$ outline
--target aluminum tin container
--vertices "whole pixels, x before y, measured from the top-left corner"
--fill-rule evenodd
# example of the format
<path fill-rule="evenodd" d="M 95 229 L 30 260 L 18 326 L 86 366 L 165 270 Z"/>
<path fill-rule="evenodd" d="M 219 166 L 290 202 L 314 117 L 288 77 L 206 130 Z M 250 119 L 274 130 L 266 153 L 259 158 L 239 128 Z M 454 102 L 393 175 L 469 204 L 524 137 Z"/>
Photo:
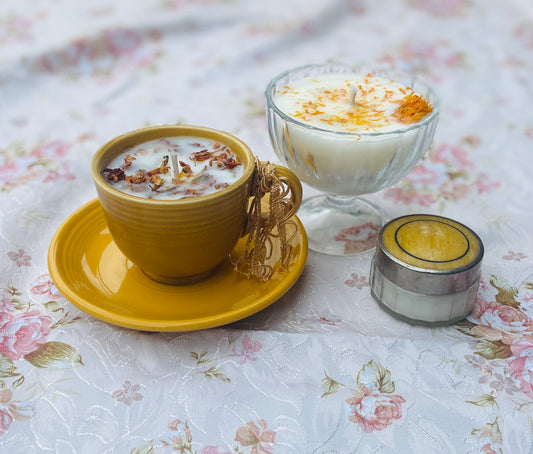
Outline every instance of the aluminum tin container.
<path fill-rule="evenodd" d="M 483 244 L 478 235 L 466 226 L 454 220 L 440 216 L 421 214 L 413 214 L 394 219 L 383 226 L 379 233 L 375 254 L 372 261 L 370 278 L 371 294 L 383 309 L 395 316 L 411 323 L 429 325 L 446 325 L 464 319 L 472 310 L 478 290 L 481 273 L 481 263 L 484 252 Z"/>

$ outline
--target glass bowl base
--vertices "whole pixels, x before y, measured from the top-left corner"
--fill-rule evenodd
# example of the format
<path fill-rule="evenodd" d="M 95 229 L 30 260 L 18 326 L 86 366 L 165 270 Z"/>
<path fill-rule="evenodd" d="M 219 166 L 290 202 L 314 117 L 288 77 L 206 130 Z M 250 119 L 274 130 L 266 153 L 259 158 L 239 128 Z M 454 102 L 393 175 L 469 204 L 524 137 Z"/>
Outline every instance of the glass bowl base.
<path fill-rule="evenodd" d="M 318 195 L 303 201 L 297 213 L 305 228 L 309 242 L 309 248 L 315 251 L 327 254 L 344 256 L 361 254 L 373 250 L 376 245 L 379 230 L 386 221 L 386 217 L 383 211 L 375 205 L 360 197 L 346 197 L 330 195 Z"/>

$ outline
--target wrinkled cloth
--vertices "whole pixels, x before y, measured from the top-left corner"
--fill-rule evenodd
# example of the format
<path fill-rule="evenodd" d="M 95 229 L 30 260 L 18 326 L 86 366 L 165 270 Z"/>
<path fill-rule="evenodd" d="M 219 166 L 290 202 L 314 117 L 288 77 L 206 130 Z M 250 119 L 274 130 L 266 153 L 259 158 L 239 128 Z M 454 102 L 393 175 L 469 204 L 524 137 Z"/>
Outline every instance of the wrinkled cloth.
<path fill-rule="evenodd" d="M 3 0 L 0 21 L 0 453 L 254 453 L 483 453 L 526 454 L 532 452 L 533 376 L 533 188 L 531 149 L 533 142 L 533 4 L 527 0 L 404 0 L 400 1 L 302 0 L 201 0 L 54 2 Z M 47 269 L 47 250 L 54 232 L 74 210 L 97 196 L 89 171 L 92 154 L 114 136 L 149 125 L 184 123 L 219 128 L 240 137 L 260 159 L 277 162 L 266 127 L 264 91 L 272 77 L 295 66 L 330 61 L 393 67 L 418 74 L 434 86 L 440 99 L 440 117 L 432 149 L 400 183 L 368 197 L 393 217 L 411 213 L 433 213 L 457 219 L 477 232 L 485 244 L 481 284 L 475 308 L 466 321 L 448 327 L 430 328 L 406 324 L 383 312 L 369 294 L 370 253 L 348 257 L 327 256 L 310 251 L 303 275 L 285 295 L 263 311 L 227 326 L 189 333 L 147 333 L 110 325 L 79 310 L 57 291 Z M 316 192 L 304 184 L 304 198 Z"/>

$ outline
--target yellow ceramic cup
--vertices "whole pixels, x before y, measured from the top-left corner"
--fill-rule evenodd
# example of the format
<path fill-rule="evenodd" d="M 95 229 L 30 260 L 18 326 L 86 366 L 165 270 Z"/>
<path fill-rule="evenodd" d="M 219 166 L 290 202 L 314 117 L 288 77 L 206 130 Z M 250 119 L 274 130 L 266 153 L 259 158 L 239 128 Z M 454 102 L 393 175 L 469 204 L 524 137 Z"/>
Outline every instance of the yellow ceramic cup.
<path fill-rule="evenodd" d="M 252 186 L 255 167 L 255 158 L 248 146 L 239 139 L 225 132 L 203 127 L 182 125 L 150 127 L 129 132 L 111 140 L 97 151 L 92 160 L 91 172 L 104 213 L 107 224 L 114 241 L 123 254 L 153 280 L 167 284 L 184 284 L 199 281 L 212 275 L 229 255 L 241 237 L 247 232 L 249 199 L 254 190 Z M 235 182 L 223 189 L 209 195 L 173 200 L 156 200 L 135 196 L 122 192 L 110 185 L 102 175 L 103 169 L 107 168 L 112 159 L 131 147 L 159 137 L 191 136 L 211 139 L 229 147 L 238 155 L 244 166 L 244 174 Z M 284 167 L 276 166 L 278 176 L 284 178 L 290 189 L 293 208 L 291 214 L 295 213 L 301 203 L 302 195 L 301 183 L 294 173 Z"/>

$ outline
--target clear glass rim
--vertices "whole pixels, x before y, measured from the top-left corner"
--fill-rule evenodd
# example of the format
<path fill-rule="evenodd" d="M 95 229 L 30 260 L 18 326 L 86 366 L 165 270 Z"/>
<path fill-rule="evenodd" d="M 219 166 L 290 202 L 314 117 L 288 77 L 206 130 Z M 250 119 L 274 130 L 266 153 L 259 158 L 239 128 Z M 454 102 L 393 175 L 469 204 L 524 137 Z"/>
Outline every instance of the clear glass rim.
<path fill-rule="evenodd" d="M 439 116 L 439 101 L 436 93 L 433 88 L 422 80 L 416 75 L 398 69 L 374 67 L 362 65 L 352 65 L 332 62 L 323 64 L 310 64 L 297 67 L 284 71 L 270 81 L 265 93 L 267 104 L 267 109 L 271 109 L 284 120 L 311 131 L 340 136 L 348 138 L 372 137 L 389 136 L 406 133 L 432 123 Z M 273 94 L 276 85 L 278 81 L 293 73 L 301 72 L 308 70 L 328 67 L 341 69 L 345 72 L 359 72 L 363 71 L 373 73 L 392 73 L 409 78 L 425 88 L 427 94 L 424 95 L 432 98 L 432 110 L 431 114 L 422 120 L 408 127 L 382 132 L 351 132 L 335 131 L 314 126 L 301 122 L 281 111 L 274 101 Z"/>

